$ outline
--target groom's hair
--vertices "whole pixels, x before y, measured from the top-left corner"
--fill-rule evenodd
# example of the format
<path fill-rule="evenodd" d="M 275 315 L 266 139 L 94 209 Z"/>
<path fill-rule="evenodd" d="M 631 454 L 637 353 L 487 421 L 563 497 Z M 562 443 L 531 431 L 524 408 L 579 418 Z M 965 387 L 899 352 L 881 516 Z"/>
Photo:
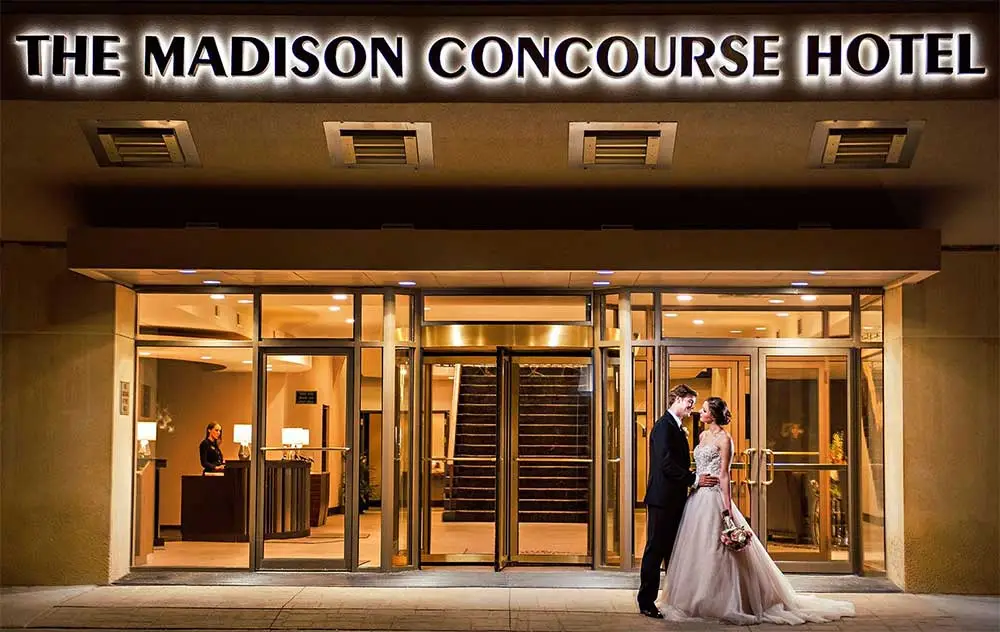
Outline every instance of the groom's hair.
<path fill-rule="evenodd" d="M 697 397 L 697 392 L 693 389 L 685 384 L 680 384 L 670 390 L 668 394 L 668 406 L 672 405 L 674 401 L 680 398 L 691 397 Z"/>

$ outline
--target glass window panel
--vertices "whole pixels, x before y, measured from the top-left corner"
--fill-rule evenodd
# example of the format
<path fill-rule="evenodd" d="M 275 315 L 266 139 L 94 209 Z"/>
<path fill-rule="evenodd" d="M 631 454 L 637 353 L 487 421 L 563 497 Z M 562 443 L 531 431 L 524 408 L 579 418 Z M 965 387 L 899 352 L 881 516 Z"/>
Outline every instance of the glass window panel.
<path fill-rule="evenodd" d="M 426 322 L 585 322 L 589 320 L 589 297 L 581 295 L 557 296 L 483 296 L 473 295 L 453 296 L 429 295 L 424 297 L 424 318 Z"/>
<path fill-rule="evenodd" d="M 631 293 L 631 300 L 632 324 L 632 334 L 634 340 L 652 340 L 654 336 L 653 293 Z"/>
<path fill-rule="evenodd" d="M 828 333 L 830 338 L 850 338 L 851 334 L 850 327 L 850 311 L 830 311 L 828 317 L 829 321 L 829 329 Z"/>
<path fill-rule="evenodd" d="M 617 294 L 599 295 L 600 311 L 602 315 L 601 340 L 620 340 L 620 335 L 618 309 L 619 298 Z"/>
<path fill-rule="evenodd" d="M 633 554 L 636 561 L 640 559 L 646 543 L 646 514 L 644 500 L 648 478 L 648 436 L 656 419 L 653 402 L 655 388 L 653 358 L 653 349 L 649 347 L 638 347 L 633 349 L 634 357 L 633 377 L 634 415 L 633 431 L 634 435 L 633 479 L 634 499 L 634 541 Z"/>
<path fill-rule="evenodd" d="M 362 300 L 362 323 L 361 340 L 367 342 L 381 342 L 383 339 L 383 326 L 384 320 L 383 297 L 380 293 L 379 294 L 363 295 Z"/>
<path fill-rule="evenodd" d="M 823 313 L 849 312 L 851 295 L 797 294 L 669 294 L 663 293 L 662 325 L 663 337 L 701 338 L 823 338 Z M 831 330 L 831 336 L 850 335 L 849 317 L 846 322 L 841 318 Z"/>
<path fill-rule="evenodd" d="M 359 566 L 363 568 L 378 568 L 381 564 L 381 521 L 382 441 L 382 348 L 362 348 L 361 357 L 360 455 L 360 482 L 363 502 L 364 492 L 368 492 L 369 501 L 361 503 L 359 521 Z"/>
<path fill-rule="evenodd" d="M 412 340 L 412 307 L 413 301 L 411 296 L 407 294 L 395 294 L 395 313 L 397 340 L 406 342 Z"/>
<path fill-rule="evenodd" d="M 253 296 L 248 294 L 163 294 L 139 293 L 137 297 L 138 335 L 139 340 L 195 341 L 250 341 L 253 337 Z"/>
<path fill-rule="evenodd" d="M 253 432 L 252 403 L 252 349 L 244 348 L 176 347 L 138 348 L 136 403 L 136 457 L 134 485 L 134 541 L 133 566 L 207 567 L 249 567 L 248 523 L 249 509 L 249 454 L 257 442 Z M 215 447 L 205 446 L 210 475 L 204 476 L 201 443 L 208 438 Z M 208 427 L 218 424 L 218 436 L 209 437 Z M 216 455 L 221 455 L 222 463 L 217 465 Z"/>
<path fill-rule="evenodd" d="M 603 353 L 604 357 L 604 385 L 603 398 L 604 412 L 603 419 L 604 451 L 604 496 L 602 505 L 605 517 L 605 532 L 604 563 L 608 565 L 619 565 L 621 560 L 621 539 L 622 517 L 619 509 L 621 490 L 621 455 L 620 436 L 621 423 L 619 411 L 620 397 L 620 362 L 618 349 L 605 349 Z"/>
<path fill-rule="evenodd" d="M 885 556 L 884 440 L 883 409 L 883 351 L 879 350 L 863 350 L 862 360 L 861 399 L 861 452 L 859 464 L 861 481 L 860 508 L 862 529 L 863 565 L 866 572 L 882 574 L 886 573 Z"/>
<path fill-rule="evenodd" d="M 262 296 L 262 338 L 327 338 L 352 339 L 354 335 L 354 324 L 353 295 L 343 293 L 302 295 L 298 294 L 279 294 Z"/>
<path fill-rule="evenodd" d="M 394 422 L 394 474 L 395 496 L 393 536 L 393 566 L 408 566 L 412 563 L 409 542 L 412 468 L 411 463 L 412 429 L 411 419 L 412 385 L 412 349 L 401 349 L 396 352 L 395 368 L 396 388 L 396 414 Z"/>
<path fill-rule="evenodd" d="M 861 340 L 864 342 L 883 342 L 883 297 L 880 295 L 864 295 L 860 297 L 861 301 Z"/>

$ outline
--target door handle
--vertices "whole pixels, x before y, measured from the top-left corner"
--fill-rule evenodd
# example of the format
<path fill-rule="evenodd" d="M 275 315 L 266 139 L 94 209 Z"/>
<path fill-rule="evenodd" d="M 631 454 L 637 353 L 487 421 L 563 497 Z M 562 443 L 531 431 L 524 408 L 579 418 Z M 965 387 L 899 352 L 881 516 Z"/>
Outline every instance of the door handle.
<path fill-rule="evenodd" d="M 754 470 L 755 454 L 757 452 L 757 448 L 748 448 L 743 451 L 743 454 L 746 459 L 745 463 L 747 466 L 747 475 L 744 482 L 749 486 L 754 486 L 759 482 L 751 477 Z"/>
<path fill-rule="evenodd" d="M 278 447 L 272 446 L 259 447 L 259 450 L 263 452 L 270 451 L 309 451 L 332 452 L 351 452 L 351 447 L 310 447 L 306 446 L 295 448 L 287 446 L 282 446 Z"/>
<path fill-rule="evenodd" d="M 764 462 L 765 466 L 765 476 L 767 476 L 767 468 L 770 467 L 770 477 L 761 483 L 765 486 L 770 486 L 774 481 L 774 475 L 775 471 L 774 464 L 774 452 L 769 449 L 761 449 L 765 456 Z M 770 464 L 768 467 L 768 457 L 770 457 Z"/>

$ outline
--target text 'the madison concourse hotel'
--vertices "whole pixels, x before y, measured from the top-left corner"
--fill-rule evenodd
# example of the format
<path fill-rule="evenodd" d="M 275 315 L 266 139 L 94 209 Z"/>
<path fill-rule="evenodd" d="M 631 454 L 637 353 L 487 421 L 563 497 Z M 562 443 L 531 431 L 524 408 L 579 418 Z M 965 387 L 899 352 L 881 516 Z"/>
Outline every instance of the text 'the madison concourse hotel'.
<path fill-rule="evenodd" d="M 8 2 L 2 7 L 2 584 L 101 584 L 204 570 L 353 573 L 464 567 L 490 573 L 517 565 L 636 573 L 645 539 L 648 434 L 677 383 L 726 399 L 733 411 L 733 498 L 784 572 L 884 577 L 909 592 L 1000 593 L 997 452 L 1000 445 L 998 5 L 982 1 L 562 2 L 558 1 L 232 2 Z M 683 421 L 696 438 L 699 420 Z"/>

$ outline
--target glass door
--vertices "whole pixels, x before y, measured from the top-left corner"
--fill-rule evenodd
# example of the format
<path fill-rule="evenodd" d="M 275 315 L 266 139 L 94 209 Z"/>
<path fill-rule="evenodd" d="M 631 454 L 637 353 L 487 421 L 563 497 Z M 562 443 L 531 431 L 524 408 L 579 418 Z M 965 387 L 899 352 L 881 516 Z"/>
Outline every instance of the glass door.
<path fill-rule="evenodd" d="M 353 449 L 357 427 L 353 397 L 354 371 L 351 351 L 318 352 L 284 350 L 261 353 L 259 405 L 263 417 L 262 444 L 257 451 L 257 558 L 262 569 L 353 569 L 357 567 L 357 488 L 354 482 L 357 469 Z"/>
<path fill-rule="evenodd" d="M 727 429 L 733 439 L 734 450 L 731 468 L 731 496 L 738 509 L 752 524 L 759 511 L 759 503 L 754 493 L 756 486 L 754 470 L 756 446 L 754 441 L 753 396 L 751 385 L 753 355 L 751 351 L 739 352 L 712 353 L 708 350 L 686 349 L 670 349 L 668 366 L 667 391 L 680 384 L 685 384 L 699 393 L 695 411 L 700 409 L 702 401 L 709 397 L 719 397 L 727 401 L 731 414 L 731 423 Z M 689 434 L 692 464 L 694 463 L 693 450 L 704 427 L 695 414 L 682 420 Z M 637 509 L 635 522 L 636 550 L 639 557 L 645 544 L 645 510 Z M 640 454 L 647 455 L 649 450 L 641 450 Z M 645 471 L 645 464 L 636 468 Z"/>
<path fill-rule="evenodd" d="M 591 519 L 593 515 L 593 397 L 594 379 L 592 357 L 550 357 L 517 355 L 513 357 L 511 369 L 511 397 L 509 421 L 509 452 L 513 457 L 509 465 L 508 492 L 510 497 L 508 522 L 511 559 L 520 562 L 571 564 L 591 564 L 593 557 Z"/>
<path fill-rule="evenodd" d="M 768 553 L 786 570 L 850 572 L 851 516 L 849 449 L 851 444 L 850 375 L 847 351 L 775 349 L 761 351 L 760 393 L 761 409 L 757 473 L 760 502 L 763 510 L 757 524 L 757 534 L 765 534 Z"/>
<path fill-rule="evenodd" d="M 425 356 L 423 360 L 421 518 L 422 522 L 421 563 L 469 563 L 492 564 L 497 558 L 496 537 L 500 514 L 497 501 L 499 485 L 503 483 L 497 476 L 498 406 L 498 384 L 497 361 L 495 356 L 439 357 Z"/>

